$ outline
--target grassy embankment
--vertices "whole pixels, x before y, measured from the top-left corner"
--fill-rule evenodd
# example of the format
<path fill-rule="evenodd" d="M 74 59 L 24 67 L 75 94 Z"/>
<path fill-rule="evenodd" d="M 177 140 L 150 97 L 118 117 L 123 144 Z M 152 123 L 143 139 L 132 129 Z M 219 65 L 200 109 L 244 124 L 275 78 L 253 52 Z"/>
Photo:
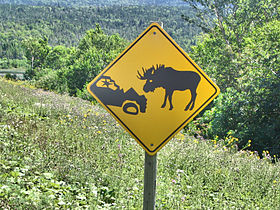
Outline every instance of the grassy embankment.
<path fill-rule="evenodd" d="M 10 82 L 0 79 L 0 208 L 21 209 L 72 208 L 87 207 L 93 209 L 98 208 L 111 209 L 142 209 L 144 150 L 98 105 L 93 105 L 89 102 L 36 89 L 17 82 Z M 179 134 L 158 153 L 157 209 L 203 209 L 207 208 L 224 209 L 232 208 L 237 209 L 280 209 L 280 163 L 271 164 L 268 156 L 261 160 L 252 152 L 238 152 L 232 147 L 225 147 L 223 142 L 199 140 L 184 134 Z"/>

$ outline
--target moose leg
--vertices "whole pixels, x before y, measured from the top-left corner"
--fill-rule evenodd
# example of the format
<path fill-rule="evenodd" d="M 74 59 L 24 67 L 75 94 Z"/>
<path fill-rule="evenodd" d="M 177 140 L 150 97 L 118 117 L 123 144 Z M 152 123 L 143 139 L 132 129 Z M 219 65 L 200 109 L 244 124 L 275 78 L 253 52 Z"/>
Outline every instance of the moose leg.
<path fill-rule="evenodd" d="M 164 108 L 166 105 L 167 95 L 168 97 L 167 92 L 165 89 L 165 94 L 164 101 L 161 107 L 162 108 Z"/>
<path fill-rule="evenodd" d="M 169 110 L 172 110 L 173 109 L 172 100 L 173 91 L 172 91 L 168 94 L 168 98 L 169 100 L 170 106 Z"/>
<path fill-rule="evenodd" d="M 197 94 L 195 90 L 194 93 L 192 95 L 192 105 L 190 109 L 191 111 L 194 107 Z"/>
<path fill-rule="evenodd" d="M 187 111 L 189 108 L 192 102 L 192 99 L 187 105 L 185 109 L 183 110 Z"/>
<path fill-rule="evenodd" d="M 190 110 L 192 110 L 194 107 L 195 100 L 197 95 L 196 92 L 196 90 L 191 90 L 191 99 L 189 103 L 187 105 L 185 109 L 185 111 L 189 110 L 190 105 L 191 106 Z"/>

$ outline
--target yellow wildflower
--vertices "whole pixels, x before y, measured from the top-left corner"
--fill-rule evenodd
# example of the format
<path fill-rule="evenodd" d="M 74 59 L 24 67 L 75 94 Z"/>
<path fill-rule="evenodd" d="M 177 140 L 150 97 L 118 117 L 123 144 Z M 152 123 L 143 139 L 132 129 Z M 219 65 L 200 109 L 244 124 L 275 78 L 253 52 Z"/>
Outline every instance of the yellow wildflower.
<path fill-rule="evenodd" d="M 192 141 L 195 143 L 198 144 L 200 142 L 196 139 Z"/>

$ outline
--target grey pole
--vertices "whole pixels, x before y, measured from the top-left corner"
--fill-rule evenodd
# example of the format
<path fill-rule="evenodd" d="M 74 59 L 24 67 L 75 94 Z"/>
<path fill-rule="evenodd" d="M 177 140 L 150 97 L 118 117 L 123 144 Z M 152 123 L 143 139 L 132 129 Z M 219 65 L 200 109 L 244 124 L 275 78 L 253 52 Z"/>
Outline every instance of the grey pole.
<path fill-rule="evenodd" d="M 157 154 L 153 155 L 155 156 L 150 156 L 146 151 L 145 154 L 145 159 L 144 178 L 144 193 L 143 210 L 153 210 L 155 209 L 156 191 L 156 186 L 157 166 Z M 161 27 L 163 27 L 163 22 L 160 23 Z"/>
<path fill-rule="evenodd" d="M 154 210 L 155 208 L 156 186 L 156 182 L 157 166 L 157 154 L 153 155 L 155 156 L 150 156 L 146 151 L 145 153 L 145 159 L 144 178 L 144 195 L 143 210 Z"/>

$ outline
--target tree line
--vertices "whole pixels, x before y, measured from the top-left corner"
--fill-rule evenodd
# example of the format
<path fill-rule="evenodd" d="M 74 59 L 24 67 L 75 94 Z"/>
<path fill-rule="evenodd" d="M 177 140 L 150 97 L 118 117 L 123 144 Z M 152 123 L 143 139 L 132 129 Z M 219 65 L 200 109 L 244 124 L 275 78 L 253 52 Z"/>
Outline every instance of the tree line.
<path fill-rule="evenodd" d="M 67 7 L 45 6 L 32 6 L 0 4 L 0 58 L 8 60 L 15 59 L 24 59 L 24 53 L 21 42 L 27 37 L 40 38 L 47 37 L 48 41 L 51 46 L 59 45 L 63 45 L 68 47 L 73 46 L 77 46 L 77 44 L 87 30 L 94 28 L 96 24 L 100 25 L 106 34 L 112 35 L 117 33 L 122 37 L 130 41 L 134 40 L 152 21 L 159 21 L 163 22 L 166 29 L 183 48 L 187 49 L 196 42 L 194 37 L 202 30 L 182 20 L 181 15 L 185 13 L 191 13 L 191 9 L 186 7 L 152 6 L 132 6 L 96 7 Z"/>
<path fill-rule="evenodd" d="M 124 5 L 128 6 L 135 5 L 156 5 L 175 6 L 179 6 L 186 5 L 183 1 L 179 0 L 117 0 L 101 0 L 103 1 L 97 0 L 70 0 L 72 1 L 66 0 L 58 0 L 60 1 L 54 0 L 0 0 L 0 3 L 5 4 L 14 4 L 23 5 L 21 4 L 36 6 L 64 6 L 68 7 L 79 6 L 107 6 Z"/>

